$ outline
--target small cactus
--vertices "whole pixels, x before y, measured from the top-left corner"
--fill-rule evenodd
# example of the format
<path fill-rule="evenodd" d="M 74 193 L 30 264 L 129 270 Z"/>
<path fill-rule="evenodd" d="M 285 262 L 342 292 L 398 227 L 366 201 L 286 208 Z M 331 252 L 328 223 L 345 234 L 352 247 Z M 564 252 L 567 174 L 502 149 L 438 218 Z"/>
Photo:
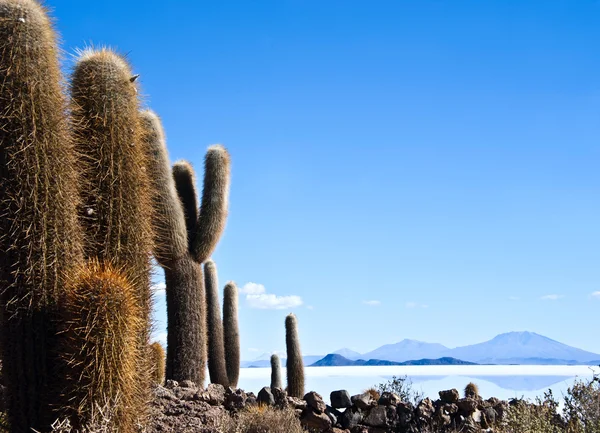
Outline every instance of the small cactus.
<path fill-rule="evenodd" d="M 91 421 L 96 403 L 108 404 L 114 412 L 110 424 L 112 429 L 121 432 L 134 432 L 138 417 L 144 413 L 145 400 L 138 372 L 144 361 L 145 353 L 139 351 L 139 333 L 145 326 L 145 318 L 135 292 L 135 288 L 123 274 L 106 265 L 93 260 L 81 272 L 74 285 L 67 290 L 61 323 L 64 328 L 60 341 L 67 368 L 67 381 L 63 391 L 68 403 L 66 412 L 74 427 L 82 429 Z"/>
<path fill-rule="evenodd" d="M 271 382 L 270 386 L 272 389 L 275 388 L 283 389 L 281 371 L 281 365 L 279 357 L 277 354 L 273 354 L 270 359 L 271 369 Z"/>
<path fill-rule="evenodd" d="M 152 372 L 152 380 L 153 384 L 157 385 L 161 385 L 164 383 L 165 371 L 165 352 L 162 346 L 159 342 L 154 342 L 149 346 Z"/>
<path fill-rule="evenodd" d="M 304 394 L 304 368 L 299 339 L 298 332 L 297 317 L 293 314 L 289 314 L 286 318 L 285 322 L 286 334 L 286 342 L 287 358 L 286 362 L 287 380 L 288 385 L 287 390 L 289 395 L 294 397 L 303 398 Z"/>
<path fill-rule="evenodd" d="M 230 387 L 236 388 L 239 380 L 240 364 L 240 347 L 238 317 L 238 292 L 237 287 L 234 282 L 228 282 L 224 289 L 223 312 L 223 321 L 225 356 L 227 375 Z"/>
<path fill-rule="evenodd" d="M 210 260 L 204 264 L 204 271 L 206 294 L 207 320 L 208 342 L 208 366 L 211 383 L 223 385 L 225 387 L 229 386 L 226 366 L 223 328 L 218 293 L 218 279 L 216 266 L 214 262 Z"/>
<path fill-rule="evenodd" d="M 478 387 L 475 383 L 471 382 L 466 385 L 466 386 L 464 390 L 464 394 L 465 398 L 472 398 L 477 399 L 479 396 L 479 391 Z"/>

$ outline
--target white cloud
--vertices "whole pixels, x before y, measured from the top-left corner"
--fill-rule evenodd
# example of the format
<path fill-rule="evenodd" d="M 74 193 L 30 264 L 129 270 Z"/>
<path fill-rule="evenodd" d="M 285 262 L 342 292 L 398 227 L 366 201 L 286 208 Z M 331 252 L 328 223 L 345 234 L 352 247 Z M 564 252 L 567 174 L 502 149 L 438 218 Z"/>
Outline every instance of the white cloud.
<path fill-rule="evenodd" d="M 301 306 L 303 302 L 300 296 L 293 295 L 285 296 L 279 296 L 278 295 L 266 293 L 265 285 L 249 282 L 242 287 L 240 291 L 241 293 L 246 295 L 246 301 L 251 308 L 262 309 L 287 309 Z"/>
<path fill-rule="evenodd" d="M 592 297 L 600 299 L 600 291 L 596 291 L 590 294 L 592 295 L 589 296 L 593 296 Z"/>
<path fill-rule="evenodd" d="M 266 293 L 266 289 L 265 289 L 264 285 L 251 282 L 250 282 L 246 284 L 240 289 L 240 293 L 248 295 L 258 295 Z"/>
<path fill-rule="evenodd" d="M 543 296 L 539 299 L 544 300 L 549 300 L 554 301 L 564 297 L 564 295 L 554 294 L 550 294 L 548 295 Z"/>
<path fill-rule="evenodd" d="M 363 301 L 363 304 L 371 306 L 378 306 L 382 303 L 380 301 L 376 300 L 366 300 L 368 301 Z"/>
<path fill-rule="evenodd" d="M 513 301 L 520 300 L 520 297 L 514 296 L 509 296 L 509 298 L 508 299 Z"/>
<path fill-rule="evenodd" d="M 166 288 L 166 284 L 165 282 L 161 282 L 151 286 L 151 291 L 156 295 L 164 295 L 165 293 Z"/>
<path fill-rule="evenodd" d="M 427 308 L 430 307 L 426 304 L 420 304 L 416 302 L 407 302 L 405 305 L 405 307 L 410 309 L 421 308 Z"/>

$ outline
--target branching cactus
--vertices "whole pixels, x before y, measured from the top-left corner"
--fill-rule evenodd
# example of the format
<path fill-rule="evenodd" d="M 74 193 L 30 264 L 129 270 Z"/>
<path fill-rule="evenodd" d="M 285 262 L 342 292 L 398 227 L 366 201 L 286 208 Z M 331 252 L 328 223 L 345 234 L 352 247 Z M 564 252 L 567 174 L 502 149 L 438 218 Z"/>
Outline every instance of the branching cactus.
<path fill-rule="evenodd" d="M 280 360 L 278 354 L 273 354 L 270 359 L 271 367 L 271 383 L 270 385 L 271 389 L 276 388 L 283 389 L 282 383 L 281 366 Z"/>
<path fill-rule="evenodd" d="M 227 214 L 229 183 L 229 155 L 223 147 L 218 145 L 209 147 L 205 159 L 205 168 L 202 204 L 199 210 L 193 170 L 187 162 L 179 162 L 170 170 L 164 135 L 160 121 L 153 112 L 141 112 L 144 145 L 150 156 L 149 171 L 154 192 L 153 202 L 154 210 L 153 226 L 154 232 L 154 255 L 165 271 L 168 327 L 166 378 L 176 380 L 192 380 L 200 386 L 204 386 L 206 362 L 206 319 L 204 281 L 201 264 L 209 258 L 224 230 Z"/>
<path fill-rule="evenodd" d="M 28 432 L 32 429 L 45 430 L 56 416 L 50 409 L 49 379 L 54 376 L 55 320 L 56 306 L 62 302 L 62 289 L 72 280 L 81 260 L 81 235 L 77 220 L 78 195 L 76 189 L 79 182 L 72 140 L 69 135 L 66 114 L 67 103 L 62 90 L 56 38 L 46 11 L 34 0 L 0 0 L 0 304 L 2 377 L 8 394 L 5 400 L 12 432 Z"/>
<path fill-rule="evenodd" d="M 286 334 L 286 341 L 287 359 L 286 363 L 287 377 L 287 381 L 288 385 L 287 389 L 288 395 L 299 398 L 303 398 L 304 394 L 304 368 L 299 339 L 297 321 L 295 314 L 289 314 L 286 318 L 285 322 Z"/>
<path fill-rule="evenodd" d="M 225 356 L 227 375 L 230 387 L 236 388 L 239 380 L 240 364 L 240 345 L 239 336 L 238 313 L 238 292 L 237 287 L 234 282 L 228 282 L 225 286 L 224 290 L 223 311 L 223 321 Z"/>
<path fill-rule="evenodd" d="M 138 343 L 139 335 L 145 326 L 134 286 L 126 276 L 107 265 L 92 260 L 81 271 L 73 287 L 68 289 L 61 324 L 65 328 L 60 342 L 67 361 L 65 396 L 68 400 L 65 411 L 75 428 L 81 429 L 90 423 L 97 404 L 109 405 L 113 418 L 109 423 L 116 432 L 134 432 L 138 418 L 143 412 L 145 392 L 138 387 L 144 386 L 138 379 L 139 362 Z"/>
<path fill-rule="evenodd" d="M 206 295 L 208 341 L 208 366 L 211 383 L 219 384 L 225 387 L 229 386 L 228 376 L 226 366 L 224 338 L 224 334 L 219 301 L 218 290 L 218 277 L 216 265 L 211 259 L 204 264 L 204 271 Z"/>
<path fill-rule="evenodd" d="M 137 329 L 134 335 L 137 342 L 135 380 L 129 381 L 129 386 L 139 394 L 131 402 L 127 410 L 139 417 L 145 412 L 144 400 L 149 398 L 150 382 L 150 367 L 147 348 L 149 343 L 151 302 L 150 281 L 150 257 L 152 246 L 150 189 L 146 172 L 147 156 L 142 145 L 137 92 L 135 81 L 129 66 L 125 60 L 110 50 L 104 49 L 97 51 L 89 50 L 82 53 L 77 62 L 72 76 L 71 89 L 71 112 L 76 150 L 82 155 L 81 170 L 86 180 L 81 186 L 82 201 L 79 214 L 84 231 L 84 252 L 87 259 L 97 260 L 125 273 L 136 301 L 139 323 L 144 324 Z M 101 372 L 97 371 L 91 381 L 100 381 Z M 127 431 L 128 421 L 121 426 L 116 424 L 120 431 Z"/>

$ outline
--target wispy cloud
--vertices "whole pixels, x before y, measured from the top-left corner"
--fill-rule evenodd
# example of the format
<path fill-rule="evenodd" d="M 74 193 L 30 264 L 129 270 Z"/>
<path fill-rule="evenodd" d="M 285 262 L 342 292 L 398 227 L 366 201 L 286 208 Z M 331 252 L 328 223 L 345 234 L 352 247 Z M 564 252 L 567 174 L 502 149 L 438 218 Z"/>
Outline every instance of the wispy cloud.
<path fill-rule="evenodd" d="M 410 301 L 412 302 L 407 302 L 405 305 L 405 307 L 410 309 L 421 308 L 428 308 L 428 305 L 426 304 L 422 304 L 415 302 L 414 302 Z"/>
<path fill-rule="evenodd" d="M 166 283 L 164 282 L 160 282 L 151 286 L 151 291 L 156 295 L 164 295 L 165 293 L 166 287 Z"/>
<path fill-rule="evenodd" d="M 378 306 L 382 303 L 380 301 L 376 300 L 367 300 L 363 301 L 363 304 L 370 306 Z"/>
<path fill-rule="evenodd" d="M 550 295 L 545 295 L 539 298 L 542 300 L 547 300 L 554 301 L 560 299 L 564 297 L 564 295 L 554 294 L 548 294 Z"/>
<path fill-rule="evenodd" d="M 600 291 L 595 291 L 590 294 L 591 297 L 595 298 L 600 299 Z"/>
<path fill-rule="evenodd" d="M 280 296 L 273 294 L 266 293 L 266 288 L 261 284 L 251 282 L 244 285 L 240 290 L 241 293 L 246 295 L 246 301 L 251 308 L 260 309 L 287 309 L 297 307 L 303 304 L 301 297 L 296 295 Z"/>
<path fill-rule="evenodd" d="M 515 301 L 520 300 L 520 297 L 516 296 L 509 296 L 508 299 L 512 301 Z"/>

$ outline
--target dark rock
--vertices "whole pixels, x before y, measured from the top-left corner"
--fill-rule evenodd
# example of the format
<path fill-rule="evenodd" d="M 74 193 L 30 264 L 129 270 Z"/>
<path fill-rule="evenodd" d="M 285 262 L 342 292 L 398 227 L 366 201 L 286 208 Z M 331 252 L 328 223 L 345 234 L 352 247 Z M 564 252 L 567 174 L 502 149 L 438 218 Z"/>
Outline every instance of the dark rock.
<path fill-rule="evenodd" d="M 298 409 L 303 410 L 307 407 L 307 402 L 301 399 L 292 396 L 288 396 L 286 397 L 287 403 L 287 405 L 293 407 L 294 409 Z"/>
<path fill-rule="evenodd" d="M 441 404 L 440 409 L 444 411 L 444 413 L 452 415 L 458 412 L 458 407 L 456 404 L 452 403 L 453 404 L 446 403 L 442 405 Z"/>
<path fill-rule="evenodd" d="M 195 399 L 197 395 L 197 393 L 196 389 L 184 387 L 178 387 L 173 389 L 172 393 L 176 396 L 175 397 L 181 400 L 187 400 L 187 401 Z"/>
<path fill-rule="evenodd" d="M 307 407 L 307 408 L 302 414 L 301 419 L 300 417 L 301 424 L 309 428 L 316 429 L 324 431 L 332 427 L 332 423 L 328 415 L 324 413 L 316 413 L 311 407 Z"/>
<path fill-rule="evenodd" d="M 393 393 L 389 392 L 383 392 L 380 397 L 378 403 L 379 405 L 388 406 L 396 406 L 401 400 L 399 396 Z"/>
<path fill-rule="evenodd" d="M 246 406 L 254 406 L 258 404 L 256 395 L 252 392 L 247 392 L 249 393 L 246 393 L 247 398 L 246 401 Z"/>
<path fill-rule="evenodd" d="M 478 404 L 477 400 L 470 398 L 462 398 L 464 399 L 459 399 L 457 403 L 456 403 L 459 409 L 462 414 L 469 415 L 475 411 L 478 405 Z"/>
<path fill-rule="evenodd" d="M 383 428 L 368 426 L 356 426 L 350 429 L 350 433 L 388 433 L 388 429 L 387 428 Z"/>
<path fill-rule="evenodd" d="M 307 402 L 308 406 L 315 410 L 319 414 L 323 413 L 326 409 L 326 405 L 323 400 L 320 394 L 312 391 L 304 395 L 304 400 Z"/>
<path fill-rule="evenodd" d="M 366 410 L 375 405 L 376 403 L 370 393 L 366 392 L 364 393 L 352 396 L 351 399 L 352 403 L 358 408 L 362 410 Z"/>
<path fill-rule="evenodd" d="M 339 390 L 337 391 L 331 391 L 330 396 L 331 405 L 333 408 L 340 409 L 347 408 L 352 406 L 352 402 L 348 391 L 344 390 Z"/>
<path fill-rule="evenodd" d="M 429 421 L 433 415 L 435 411 L 434 407 L 431 400 L 428 398 L 426 398 L 420 402 L 417 407 L 415 412 L 417 416 L 425 421 Z"/>
<path fill-rule="evenodd" d="M 159 385 L 159 386 L 155 387 L 153 391 L 156 398 L 169 400 L 173 400 L 176 398 L 174 394 L 171 390 Z"/>
<path fill-rule="evenodd" d="M 450 425 L 451 423 L 451 416 L 442 408 L 445 406 L 438 406 L 433 418 L 436 422 L 437 425 L 446 426 Z"/>
<path fill-rule="evenodd" d="M 270 388 L 271 392 L 273 395 L 275 402 L 275 406 L 282 409 L 286 407 L 288 403 L 287 398 L 287 393 L 285 390 L 278 388 Z"/>
<path fill-rule="evenodd" d="M 387 412 L 385 406 L 374 406 L 370 411 L 364 421 L 365 424 L 370 426 L 377 427 L 387 427 Z"/>
<path fill-rule="evenodd" d="M 451 390 L 439 391 L 439 394 L 438 392 L 441 401 L 444 403 L 457 403 L 460 397 L 459 392 L 455 389 L 449 389 Z"/>
<path fill-rule="evenodd" d="M 406 429 L 411 423 L 413 419 L 415 410 L 413 406 L 410 402 L 400 402 L 396 407 L 396 414 L 398 423 L 401 428 Z"/>
<path fill-rule="evenodd" d="M 189 380 L 184 380 L 179 383 L 179 387 L 184 388 L 191 388 L 195 390 L 197 390 L 198 389 L 195 383 Z"/>
<path fill-rule="evenodd" d="M 358 409 L 354 407 L 346 409 L 339 420 L 341 426 L 346 429 L 351 428 L 358 425 L 362 422 L 363 416 L 362 412 Z"/>
<path fill-rule="evenodd" d="M 329 417 L 332 423 L 332 425 L 337 425 L 338 423 L 338 419 L 340 419 L 342 415 L 342 412 L 341 412 L 336 409 L 331 407 L 332 406 L 327 405 L 325 411 L 325 412 Z"/>
<path fill-rule="evenodd" d="M 173 389 L 177 387 L 179 387 L 179 383 L 177 381 L 171 380 L 166 380 L 165 384 L 165 388 L 169 389 Z"/>
<path fill-rule="evenodd" d="M 212 383 L 208 385 L 206 392 L 208 396 L 208 403 L 213 406 L 219 406 L 224 404 L 225 398 L 225 390 L 223 386 L 219 384 L 212 384 Z"/>
<path fill-rule="evenodd" d="M 496 422 L 496 414 L 495 410 L 491 407 L 486 407 L 482 412 L 481 426 L 484 428 L 491 428 Z"/>
<path fill-rule="evenodd" d="M 239 389 L 235 390 L 229 387 L 225 392 L 225 408 L 229 410 L 239 410 L 244 408 L 246 404 L 247 399 L 247 395 L 243 390 Z"/>
<path fill-rule="evenodd" d="M 257 397 L 256 399 L 259 404 L 265 404 L 269 406 L 274 406 L 275 404 L 275 400 L 270 387 L 263 387 L 259 392 Z"/>

